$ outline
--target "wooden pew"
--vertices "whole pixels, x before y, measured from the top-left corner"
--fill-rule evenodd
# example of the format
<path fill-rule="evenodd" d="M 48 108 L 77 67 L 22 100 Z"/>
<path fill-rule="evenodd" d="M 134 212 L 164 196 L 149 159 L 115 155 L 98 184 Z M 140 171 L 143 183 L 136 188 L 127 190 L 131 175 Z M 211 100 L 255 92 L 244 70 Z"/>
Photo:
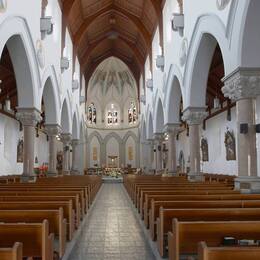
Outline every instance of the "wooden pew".
<path fill-rule="evenodd" d="M 169 260 L 179 260 L 181 254 L 196 254 L 198 245 L 199 242 L 204 240 L 209 246 L 214 247 L 221 245 L 224 237 L 229 236 L 239 239 L 259 240 L 260 236 L 260 221 L 223 221 L 191 222 L 181 222 L 176 219 L 172 219 L 172 232 L 168 232 L 168 242 Z"/>
<path fill-rule="evenodd" d="M 209 201 L 197 201 L 171 201 L 155 202 L 152 207 L 149 213 L 149 229 L 151 236 L 152 240 L 156 240 L 156 232 L 157 218 L 159 218 L 159 222 L 163 221 L 166 225 L 171 225 L 171 219 L 173 218 L 171 215 L 171 209 L 194 209 L 199 208 L 203 209 L 222 208 L 260 208 L 260 200 L 241 200 Z M 160 213 L 161 209 L 165 212 Z M 163 220 L 161 218 L 166 218 Z"/>
<path fill-rule="evenodd" d="M 14 243 L 13 247 L 5 248 L 0 248 L 0 259 L 3 260 L 22 260 L 23 256 L 23 247 L 22 243 L 17 242 L 15 243 Z"/>
<path fill-rule="evenodd" d="M 36 195 L 38 196 L 33 196 L 30 194 L 24 194 L 26 195 L 18 196 L 0 196 L 0 202 L 9 201 L 19 202 L 20 201 L 34 201 L 32 202 L 39 201 L 57 201 L 72 201 L 72 208 L 75 213 L 75 217 L 76 223 L 75 221 L 75 226 L 78 227 L 80 223 L 80 218 L 81 214 L 80 210 L 79 199 L 78 195 L 72 196 L 48 196 L 40 195 L 42 196 Z"/>
<path fill-rule="evenodd" d="M 77 213 L 79 218 L 82 218 L 85 211 L 85 208 L 86 202 L 84 198 L 83 191 L 81 190 L 75 191 L 77 190 L 68 190 L 62 191 L 64 190 L 58 190 L 58 188 L 42 188 L 37 190 L 25 187 L 9 189 L 9 190 L 5 188 L 4 190 L 2 189 L 0 185 L 0 197 L 9 196 L 28 196 L 26 195 L 33 196 L 78 196 L 79 198 L 78 197 L 79 202 L 75 203 L 77 208 L 76 213 L 76 215 Z"/>
<path fill-rule="evenodd" d="M 198 246 L 198 260 L 259 260 L 260 258 L 260 247 L 253 246 L 228 246 L 208 247 L 206 243 L 204 242 L 200 242 Z"/>
<path fill-rule="evenodd" d="M 162 186 L 158 185 L 157 187 L 150 186 L 144 187 L 139 187 L 136 192 L 134 203 L 138 209 L 140 198 L 144 197 L 145 192 L 150 192 L 152 191 L 156 193 L 157 192 L 179 192 L 184 191 L 188 192 L 197 191 L 201 191 L 208 192 L 208 194 L 212 194 L 211 193 L 215 194 L 220 193 L 218 194 L 224 193 L 228 194 L 239 193 L 239 191 L 234 191 L 233 188 L 229 187 L 217 187 L 212 185 L 202 186 L 194 184 L 195 185 L 188 185 L 182 186 L 184 185 L 176 186 Z"/>
<path fill-rule="evenodd" d="M 143 220 L 144 216 L 144 210 L 145 196 L 148 195 L 193 195 L 208 195 L 212 194 L 215 195 L 219 194 L 223 195 L 228 194 L 239 194 L 239 191 L 229 190 L 212 190 L 210 189 L 198 190 L 194 188 L 190 187 L 189 189 L 183 189 L 178 191 L 176 190 L 157 190 L 159 191 L 151 190 L 146 190 L 141 192 L 141 196 L 139 200 L 139 204 L 137 204 L 138 211 L 141 213 L 141 217 Z"/>
<path fill-rule="evenodd" d="M 0 223 L 0 247 L 9 247 L 13 245 L 17 240 L 23 244 L 23 256 L 30 257 L 41 257 L 42 260 L 53 260 L 53 243 L 54 235 L 49 233 L 48 221 L 45 220 L 41 223 Z"/>
<path fill-rule="evenodd" d="M 254 204 L 250 205 L 252 201 L 249 201 L 247 206 L 252 206 L 252 208 L 244 208 L 238 207 L 232 208 L 232 204 L 226 208 L 224 207 L 228 205 L 219 206 L 222 208 L 214 208 L 210 209 L 206 207 L 204 210 L 202 205 L 201 208 L 198 202 L 197 209 L 187 205 L 182 206 L 180 202 L 179 208 L 171 209 L 165 209 L 161 207 L 159 217 L 157 220 L 157 229 L 156 227 L 157 235 L 157 243 L 158 249 L 162 257 L 164 255 L 167 242 L 165 238 L 167 234 L 172 228 L 172 219 L 175 218 L 181 221 L 198 221 L 202 220 L 207 221 L 230 220 L 256 220 L 260 219 L 260 201 L 258 201 L 258 205 Z M 253 206 L 258 207 L 257 209 Z"/>
<path fill-rule="evenodd" d="M 202 195 L 164 195 L 146 194 L 145 196 L 145 200 L 143 208 L 144 208 L 144 222 L 147 228 L 149 226 L 149 222 L 150 214 L 151 210 L 153 213 L 153 203 L 155 203 L 158 201 L 166 201 L 164 202 L 171 201 L 178 201 L 207 200 L 211 201 L 212 200 L 260 200 L 260 194 L 222 194 L 224 195 L 218 194 Z M 153 218 L 155 222 L 157 217 Z M 159 206 L 158 208 L 158 213 L 159 211 Z"/>
<path fill-rule="evenodd" d="M 0 210 L 0 222 L 13 223 L 41 223 L 46 219 L 48 220 L 49 226 L 49 232 L 54 234 L 54 236 L 58 238 L 59 242 L 59 249 L 58 247 L 59 256 L 62 257 L 65 251 L 66 241 L 66 220 L 63 215 L 63 208 L 59 208 L 58 210 L 21 210 Z"/>
<path fill-rule="evenodd" d="M 75 213 L 73 209 L 72 208 L 72 201 L 41 201 L 37 202 L 29 201 L 25 201 L 13 202 L 14 201 L 6 203 L 7 202 L 0 202 L 0 210 L 21 210 L 19 211 L 26 210 L 47 210 L 58 209 L 61 207 L 63 208 L 64 218 L 66 218 L 67 222 L 67 236 L 68 240 L 71 240 L 74 232 L 75 230 Z"/>

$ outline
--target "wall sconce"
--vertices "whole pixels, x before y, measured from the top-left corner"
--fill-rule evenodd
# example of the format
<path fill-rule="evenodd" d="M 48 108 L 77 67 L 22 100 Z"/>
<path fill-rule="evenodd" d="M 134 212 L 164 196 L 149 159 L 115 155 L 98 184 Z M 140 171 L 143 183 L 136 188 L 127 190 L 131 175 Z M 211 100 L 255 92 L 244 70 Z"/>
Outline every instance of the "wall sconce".
<path fill-rule="evenodd" d="M 248 132 L 248 124 L 247 123 L 244 123 L 240 124 L 240 133 L 243 134 L 247 134 Z"/>
<path fill-rule="evenodd" d="M 255 128 L 256 133 L 260 133 L 260 124 L 257 124 L 256 123 Z"/>
<path fill-rule="evenodd" d="M 68 69 L 69 67 L 69 59 L 66 57 L 61 57 L 60 66 L 61 66 L 61 70 L 63 71 Z"/>
<path fill-rule="evenodd" d="M 140 97 L 140 101 L 145 105 L 146 103 L 146 99 L 145 95 L 141 95 Z"/>
<path fill-rule="evenodd" d="M 164 70 L 165 60 L 163 55 L 158 55 L 156 59 L 156 66 L 157 68 L 162 70 L 163 71 Z"/>
<path fill-rule="evenodd" d="M 152 90 L 153 88 L 153 80 L 151 79 L 147 79 L 146 82 L 146 87 Z"/>
<path fill-rule="evenodd" d="M 85 97 L 84 96 L 80 96 L 80 104 L 86 103 L 85 102 Z"/>
<path fill-rule="evenodd" d="M 77 79 L 74 79 L 72 82 L 72 90 L 74 91 L 78 89 L 79 89 L 79 83 Z"/>
<path fill-rule="evenodd" d="M 172 30 L 174 31 L 178 31 L 181 36 L 183 36 L 184 22 L 184 14 L 178 13 L 173 13 L 172 24 Z"/>
<path fill-rule="evenodd" d="M 51 16 L 47 16 L 45 17 L 41 17 L 40 20 L 40 30 L 43 36 L 43 38 L 47 35 L 48 35 L 52 34 L 53 30 L 53 23 L 52 18 Z"/>

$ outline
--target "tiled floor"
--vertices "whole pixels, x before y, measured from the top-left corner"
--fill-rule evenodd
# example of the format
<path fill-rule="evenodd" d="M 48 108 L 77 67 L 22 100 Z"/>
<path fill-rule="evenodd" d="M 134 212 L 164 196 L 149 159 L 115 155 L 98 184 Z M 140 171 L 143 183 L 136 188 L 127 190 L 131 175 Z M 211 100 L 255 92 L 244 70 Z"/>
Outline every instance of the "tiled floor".
<path fill-rule="evenodd" d="M 135 216 L 125 192 L 122 184 L 103 184 L 102 188 L 86 224 L 83 228 L 79 240 L 74 249 L 70 258 L 70 260 L 101 260 L 105 259 L 122 260 L 153 260 L 155 259 L 145 239 L 138 222 Z"/>

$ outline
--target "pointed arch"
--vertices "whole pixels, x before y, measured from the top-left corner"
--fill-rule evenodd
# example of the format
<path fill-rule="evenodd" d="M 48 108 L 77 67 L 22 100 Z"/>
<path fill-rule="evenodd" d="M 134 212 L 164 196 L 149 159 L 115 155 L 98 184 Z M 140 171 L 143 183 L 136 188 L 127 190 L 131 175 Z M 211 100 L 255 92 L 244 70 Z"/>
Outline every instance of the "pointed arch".
<path fill-rule="evenodd" d="M 171 65 L 167 82 L 166 103 L 166 114 L 165 123 L 179 123 L 180 102 L 183 97 L 183 89 L 181 86 L 182 82 L 182 78 L 181 73 L 179 69 L 176 65 Z"/>
<path fill-rule="evenodd" d="M 163 131 L 165 122 L 164 121 L 164 111 L 161 99 L 162 98 L 158 97 L 157 100 L 155 107 L 154 120 L 154 133 L 162 133 Z"/>
<path fill-rule="evenodd" d="M 57 90 L 57 86 L 53 68 L 51 67 L 52 68 L 46 70 L 43 77 L 43 89 L 42 94 L 40 99 L 44 101 L 45 109 L 45 123 L 48 124 L 58 124 L 59 122 L 59 102 Z"/>
<path fill-rule="evenodd" d="M 61 111 L 61 124 L 60 124 L 62 129 L 62 133 L 72 133 L 72 124 L 71 115 L 69 107 L 67 98 L 65 98 L 63 102 L 63 103 Z"/>
<path fill-rule="evenodd" d="M 40 78 L 39 68 L 37 62 L 35 50 L 29 27 L 25 19 L 17 16 L 10 16 L 5 19 L 1 24 L 0 29 L 0 57 L 1 57 L 5 45 L 7 46 L 13 65 L 14 70 L 15 74 L 18 97 L 18 107 L 34 107 L 40 110 L 40 104 L 38 101 L 39 97 L 38 92 L 41 85 Z"/>

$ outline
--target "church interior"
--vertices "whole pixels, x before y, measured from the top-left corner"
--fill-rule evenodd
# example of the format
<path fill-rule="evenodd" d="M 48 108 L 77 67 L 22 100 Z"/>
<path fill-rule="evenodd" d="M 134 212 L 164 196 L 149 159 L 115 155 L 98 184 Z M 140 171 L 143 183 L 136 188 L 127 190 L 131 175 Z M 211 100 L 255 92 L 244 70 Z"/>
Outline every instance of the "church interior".
<path fill-rule="evenodd" d="M 0 251 L 0 260 L 232 260 L 260 260 L 260 29 L 260 0 L 25 0 L 0 0 Z"/>

